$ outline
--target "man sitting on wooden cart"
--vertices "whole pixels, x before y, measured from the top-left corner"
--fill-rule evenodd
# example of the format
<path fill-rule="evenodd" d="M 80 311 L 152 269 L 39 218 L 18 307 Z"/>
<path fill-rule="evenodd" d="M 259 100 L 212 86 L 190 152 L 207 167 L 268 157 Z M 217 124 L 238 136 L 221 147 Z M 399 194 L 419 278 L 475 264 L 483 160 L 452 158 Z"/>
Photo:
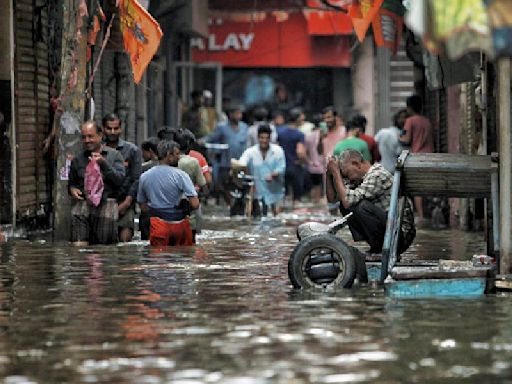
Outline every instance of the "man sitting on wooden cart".
<path fill-rule="evenodd" d="M 379 163 L 371 164 L 365 160 L 359 150 L 347 149 L 340 154 L 339 158 L 330 157 L 328 162 L 326 176 L 326 193 L 331 213 L 337 213 L 338 207 L 343 216 L 352 212 L 352 216 L 348 219 L 349 228 L 355 241 L 365 241 L 370 245 L 369 254 L 378 254 L 382 252 L 387 219 L 387 212 L 389 208 L 393 181 L 393 176 Z M 398 254 L 402 253 L 411 245 L 416 233 L 412 208 L 410 202 L 406 200 L 401 228 L 398 240 Z"/>

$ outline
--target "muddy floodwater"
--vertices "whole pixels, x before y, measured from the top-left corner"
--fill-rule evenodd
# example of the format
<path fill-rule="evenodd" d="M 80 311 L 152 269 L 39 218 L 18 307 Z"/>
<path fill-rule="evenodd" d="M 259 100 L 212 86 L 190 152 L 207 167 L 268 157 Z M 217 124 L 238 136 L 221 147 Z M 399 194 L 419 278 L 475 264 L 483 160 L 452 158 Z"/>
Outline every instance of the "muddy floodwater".
<path fill-rule="evenodd" d="M 151 250 L 143 241 L 121 246 L 75 248 L 42 240 L 12 241 L 1 246 L 0 281 L 0 380 L 4 383 L 168 383 L 186 384 L 207 383 L 240 384 L 283 383 L 512 383 L 512 296 L 504 294 L 491 295 L 476 299 L 388 299 L 380 287 L 364 286 L 333 292 L 302 292 L 293 290 L 287 276 L 287 259 L 296 242 L 295 229 L 297 224 L 310 218 L 321 218 L 321 212 L 299 210 L 276 219 L 249 222 L 217 215 L 209 219 L 196 247 L 176 249 Z M 420 259 L 451 258 L 461 260 L 484 250 L 482 233 L 419 230 L 417 240 L 406 256 Z"/>

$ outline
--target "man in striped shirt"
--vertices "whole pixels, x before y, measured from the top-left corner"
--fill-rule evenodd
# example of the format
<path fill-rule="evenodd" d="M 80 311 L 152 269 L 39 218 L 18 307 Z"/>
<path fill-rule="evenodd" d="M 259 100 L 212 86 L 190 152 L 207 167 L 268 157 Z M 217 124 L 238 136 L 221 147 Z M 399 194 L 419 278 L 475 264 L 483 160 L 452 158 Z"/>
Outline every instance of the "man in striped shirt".
<path fill-rule="evenodd" d="M 389 208 L 393 181 L 392 175 L 379 163 L 371 164 L 365 160 L 358 150 L 348 149 L 341 153 L 339 160 L 333 157 L 330 158 L 327 167 L 327 178 L 326 191 L 328 202 L 332 204 L 338 204 L 341 213 L 345 215 L 351 212 L 353 213 L 348 222 L 354 241 L 366 241 L 370 246 L 369 253 L 381 253 L 386 229 L 387 213 Z M 403 253 L 411 244 L 416 234 L 412 209 L 410 203 L 406 200 L 398 245 L 398 254 Z"/>

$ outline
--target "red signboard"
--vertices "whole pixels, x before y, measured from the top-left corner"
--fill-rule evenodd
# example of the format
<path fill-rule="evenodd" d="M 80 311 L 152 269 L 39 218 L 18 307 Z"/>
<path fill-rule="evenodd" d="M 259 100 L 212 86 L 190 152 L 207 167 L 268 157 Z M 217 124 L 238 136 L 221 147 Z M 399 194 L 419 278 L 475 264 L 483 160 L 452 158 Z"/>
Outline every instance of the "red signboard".
<path fill-rule="evenodd" d="M 305 13 L 301 12 L 288 13 L 282 12 L 258 12 L 242 14 L 220 14 L 211 16 L 208 39 L 198 38 L 192 39 L 192 57 L 194 62 L 219 62 L 228 67 L 349 67 L 351 63 L 350 44 L 350 37 L 341 35 L 313 36 L 308 31 L 308 23 Z"/>
<path fill-rule="evenodd" d="M 307 5 L 312 8 L 303 11 L 307 21 L 308 31 L 310 35 L 328 36 L 329 35 L 351 35 L 353 32 L 353 27 L 351 19 L 346 12 L 331 10 L 317 10 L 323 7 L 322 1 L 317 0 L 308 0 Z"/>

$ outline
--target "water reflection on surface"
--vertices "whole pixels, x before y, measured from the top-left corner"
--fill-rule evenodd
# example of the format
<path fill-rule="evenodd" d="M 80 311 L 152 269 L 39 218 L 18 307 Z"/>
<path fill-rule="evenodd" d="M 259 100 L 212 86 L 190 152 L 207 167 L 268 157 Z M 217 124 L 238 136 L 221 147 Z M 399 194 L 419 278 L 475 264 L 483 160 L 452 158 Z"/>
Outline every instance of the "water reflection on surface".
<path fill-rule="evenodd" d="M 20 241 L 2 246 L 0 270 L 0 373 L 5 383 L 54 383 L 61 382 L 158 383 L 354 383 L 359 382 L 404 383 L 512 382 L 512 304 L 510 296 L 491 296 L 468 300 L 393 300 L 385 297 L 380 287 L 362 287 L 336 292 L 301 292 L 292 290 L 287 277 L 287 259 L 296 242 L 294 226 L 307 218 L 319 218 L 315 212 L 300 212 L 258 223 L 215 217 L 209 221 L 197 248 L 149 249 L 144 242 L 115 247 L 94 247 L 79 249 L 39 242 Z M 484 251 L 481 234 L 446 231 L 436 232 L 420 229 L 417 244 L 406 254 L 408 258 L 464 258 Z"/>

